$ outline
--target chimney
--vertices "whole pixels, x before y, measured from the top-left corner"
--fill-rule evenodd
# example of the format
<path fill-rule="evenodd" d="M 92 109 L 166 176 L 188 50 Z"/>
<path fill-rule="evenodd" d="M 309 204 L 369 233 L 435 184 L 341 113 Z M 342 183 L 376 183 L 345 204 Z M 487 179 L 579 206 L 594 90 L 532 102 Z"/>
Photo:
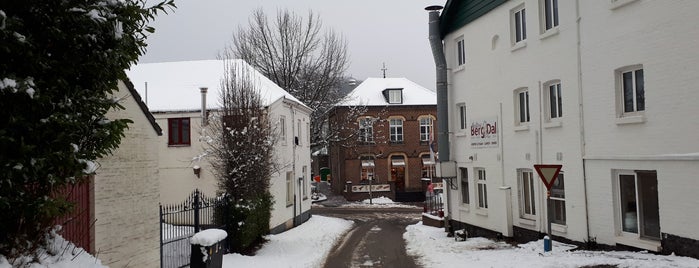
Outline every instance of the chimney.
<path fill-rule="evenodd" d="M 200 87 L 201 97 L 201 120 L 202 126 L 208 125 L 207 124 L 207 115 L 206 100 L 208 88 L 206 87 Z"/>

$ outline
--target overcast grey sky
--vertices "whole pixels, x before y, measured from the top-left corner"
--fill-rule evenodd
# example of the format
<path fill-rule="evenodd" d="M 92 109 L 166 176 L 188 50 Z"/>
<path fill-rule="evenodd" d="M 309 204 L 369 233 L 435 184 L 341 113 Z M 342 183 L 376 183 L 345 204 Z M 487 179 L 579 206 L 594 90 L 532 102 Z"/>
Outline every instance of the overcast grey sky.
<path fill-rule="evenodd" d="M 272 0 L 250 1 L 215 0 L 176 0 L 177 9 L 167 15 L 160 15 L 152 25 L 157 31 L 148 38 L 148 48 L 146 54 L 139 60 L 144 63 L 188 60 L 215 59 L 218 54 L 226 45 L 231 44 L 232 37 L 239 25 L 246 25 L 253 10 L 262 7 L 267 14 L 275 16 L 278 8 L 287 8 L 305 17 L 309 9 L 319 15 L 324 25 L 343 35 L 347 41 L 350 58 L 349 75 L 362 80 L 368 77 L 382 77 L 382 65 L 385 61 L 388 77 L 405 77 L 429 89 L 435 89 L 435 69 L 427 37 L 428 31 L 426 5 L 444 5 L 446 0 L 356 0 L 349 1 L 331 0 Z"/>

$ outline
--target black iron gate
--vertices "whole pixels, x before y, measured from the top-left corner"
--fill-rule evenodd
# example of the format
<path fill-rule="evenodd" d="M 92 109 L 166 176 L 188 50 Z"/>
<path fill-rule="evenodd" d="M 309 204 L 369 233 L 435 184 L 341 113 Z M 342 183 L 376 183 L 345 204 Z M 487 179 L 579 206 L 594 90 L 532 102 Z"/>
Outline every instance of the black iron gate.
<path fill-rule="evenodd" d="M 188 267 L 190 263 L 191 247 L 189 240 L 196 232 L 205 229 L 214 228 L 225 229 L 223 221 L 225 210 L 224 199 L 213 197 L 206 197 L 196 188 L 186 200 L 178 204 L 160 204 L 160 244 L 161 268 L 173 268 Z"/>

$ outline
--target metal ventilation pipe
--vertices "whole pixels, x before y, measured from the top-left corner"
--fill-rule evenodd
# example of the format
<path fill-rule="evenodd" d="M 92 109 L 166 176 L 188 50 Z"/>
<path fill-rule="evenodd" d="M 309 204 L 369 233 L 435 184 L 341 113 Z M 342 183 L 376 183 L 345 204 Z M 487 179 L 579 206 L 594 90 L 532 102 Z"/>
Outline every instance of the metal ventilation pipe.
<path fill-rule="evenodd" d="M 206 108 L 207 110 L 206 104 L 206 100 L 208 88 L 206 87 L 200 87 L 201 97 L 201 122 L 202 126 L 208 125 L 207 124 L 207 113 Z"/>
<path fill-rule="evenodd" d="M 435 5 L 426 7 L 425 10 L 429 11 L 429 40 L 436 67 L 436 80 L 437 102 L 437 111 L 438 127 L 437 125 L 439 162 L 446 162 L 450 161 L 449 137 L 448 112 L 447 74 L 447 66 L 439 27 L 440 17 L 440 10 L 444 7 Z"/>

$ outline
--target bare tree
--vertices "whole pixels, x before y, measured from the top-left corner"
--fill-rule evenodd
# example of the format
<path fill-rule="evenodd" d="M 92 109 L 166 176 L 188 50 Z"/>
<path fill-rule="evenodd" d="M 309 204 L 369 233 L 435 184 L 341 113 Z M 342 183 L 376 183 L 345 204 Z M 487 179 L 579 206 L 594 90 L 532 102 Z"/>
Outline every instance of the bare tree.
<path fill-rule="evenodd" d="M 329 136 L 334 135 L 322 129 L 329 110 L 344 97 L 338 90 L 340 83 L 344 81 L 343 75 L 348 65 L 348 57 L 346 41 L 339 35 L 332 30 L 324 30 L 319 16 L 309 10 L 308 17 L 304 18 L 288 10 L 279 10 L 275 19 L 271 21 L 261 8 L 252 14 L 247 27 L 240 26 L 233 40 L 233 47 L 228 48 L 236 58 L 243 59 L 284 89 L 314 110 L 311 119 L 311 145 L 314 147 L 326 145 Z"/>
<path fill-rule="evenodd" d="M 224 222 L 238 224 L 227 224 L 229 235 L 232 239 L 229 244 L 235 252 L 243 252 L 253 245 L 261 241 L 262 237 L 268 233 L 273 200 L 269 190 L 272 173 L 276 171 L 273 150 L 275 142 L 274 128 L 269 122 L 266 108 L 262 105 L 260 93 L 251 75 L 253 70 L 240 61 L 225 60 L 224 77 L 221 82 L 220 110 L 215 112 L 207 128 L 210 136 L 207 137 L 209 161 L 213 167 L 218 179 L 219 188 L 228 203 L 229 212 Z"/>

